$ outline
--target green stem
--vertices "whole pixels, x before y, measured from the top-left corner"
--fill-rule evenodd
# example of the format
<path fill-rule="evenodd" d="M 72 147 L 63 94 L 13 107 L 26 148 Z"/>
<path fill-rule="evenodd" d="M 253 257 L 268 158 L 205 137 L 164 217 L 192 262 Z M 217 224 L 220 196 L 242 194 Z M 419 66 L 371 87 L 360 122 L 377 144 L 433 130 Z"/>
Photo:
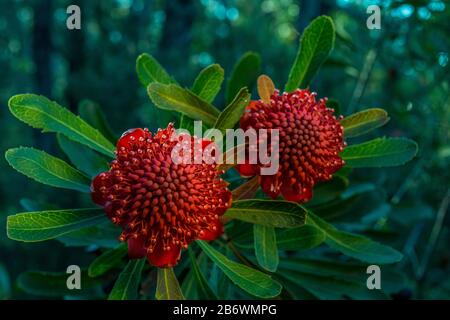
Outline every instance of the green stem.
<path fill-rule="evenodd" d="M 437 213 L 436 217 L 430 236 L 420 267 L 418 271 L 418 278 L 420 282 L 423 279 L 431 257 L 437 244 L 446 214 L 450 205 L 450 187 L 442 201 L 439 209 Z"/>

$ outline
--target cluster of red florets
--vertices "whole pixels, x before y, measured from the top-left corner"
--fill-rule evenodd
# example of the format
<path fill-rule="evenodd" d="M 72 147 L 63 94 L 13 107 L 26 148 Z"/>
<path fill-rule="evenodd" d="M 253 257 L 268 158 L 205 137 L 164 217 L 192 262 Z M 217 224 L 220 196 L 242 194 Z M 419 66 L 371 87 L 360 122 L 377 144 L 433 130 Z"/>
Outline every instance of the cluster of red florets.
<path fill-rule="evenodd" d="M 313 186 L 319 182 L 331 179 L 331 175 L 344 165 L 344 161 L 339 157 L 339 153 L 346 145 L 343 139 L 343 128 L 333 114 L 334 110 L 326 107 L 326 99 L 315 100 L 315 93 L 299 89 L 293 92 L 280 94 L 277 90 L 270 98 L 270 103 L 266 103 L 261 100 L 252 102 L 248 105 L 240 122 L 241 128 L 245 130 L 250 128 L 259 129 L 279 129 L 279 168 L 277 173 L 273 175 L 261 175 L 261 164 L 244 164 L 237 167 L 242 176 L 260 175 L 260 183 L 264 192 L 275 199 L 280 193 L 286 200 L 298 202 L 305 202 L 311 199 Z"/>
<path fill-rule="evenodd" d="M 231 195 L 226 183 L 219 177 L 222 172 L 217 171 L 215 164 L 175 163 L 171 156 L 172 150 L 178 141 L 173 138 L 174 129 L 171 124 L 165 129 L 160 129 L 154 136 L 146 129 L 133 129 L 125 133 L 117 143 L 116 159 L 111 163 L 109 171 L 99 174 L 93 181 L 91 188 L 93 201 L 102 206 L 112 222 L 122 227 L 121 241 L 128 241 L 130 258 L 138 258 L 146 256 L 151 264 L 160 267 L 171 267 L 177 263 L 182 248 L 186 248 L 194 239 L 213 240 L 224 231 L 220 218 L 230 205 Z M 206 146 L 210 141 L 202 140 L 199 145 Z M 196 138 L 190 137 L 194 143 Z M 192 143 L 192 148 L 197 144 Z"/>

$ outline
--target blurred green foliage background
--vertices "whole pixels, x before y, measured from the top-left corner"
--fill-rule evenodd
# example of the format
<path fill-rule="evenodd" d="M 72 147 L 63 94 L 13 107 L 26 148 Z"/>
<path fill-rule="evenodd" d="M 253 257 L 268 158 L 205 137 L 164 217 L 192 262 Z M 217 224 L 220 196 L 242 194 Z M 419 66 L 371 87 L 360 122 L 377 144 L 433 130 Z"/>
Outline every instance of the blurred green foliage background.
<path fill-rule="evenodd" d="M 68 1 L 64 0 L 9 0 L 0 2 L 0 151 L 20 145 L 33 146 L 64 158 L 53 137 L 41 134 L 15 119 L 8 111 L 7 101 L 13 94 L 30 92 L 42 94 L 76 112 L 80 103 L 98 103 L 117 135 L 129 128 L 145 126 L 154 129 L 172 120 L 172 116 L 153 107 L 135 74 L 135 58 L 142 52 L 151 53 L 183 86 L 190 86 L 200 70 L 211 63 L 219 63 L 229 76 L 234 63 L 248 50 L 260 53 L 262 60 L 262 72 L 271 76 L 277 86 L 282 88 L 297 50 L 300 31 L 316 16 L 326 14 L 333 17 L 338 35 L 334 51 L 310 87 L 321 97 L 326 96 L 339 102 L 341 114 L 345 115 L 370 107 L 382 107 L 390 113 L 391 122 L 374 135 L 406 136 L 416 140 L 420 146 L 419 156 L 405 166 L 392 169 L 357 170 L 352 175 L 352 182 L 366 183 L 370 186 L 357 205 L 334 222 L 369 235 L 377 240 L 394 246 L 405 254 L 405 259 L 395 267 L 406 277 L 396 298 L 450 299 L 449 230 L 448 210 L 450 195 L 450 90 L 449 85 L 450 5 L 448 1 L 422 0 L 397 1 L 331 0 L 298 1 L 294 0 L 153 0 Z M 6 215 L 30 209 L 29 199 L 66 208 L 89 205 L 89 197 L 35 183 L 11 169 L 1 156 L 0 168 L 0 298 L 31 298 L 15 286 L 15 279 L 21 272 L 32 269 L 62 271 L 71 263 L 84 265 L 92 259 L 94 248 L 68 248 L 56 241 L 34 244 L 25 244 L 8 240 L 5 230 Z M 82 29 L 77 31 L 66 29 L 66 9 L 71 3 L 81 7 Z M 366 7 L 371 4 L 381 5 L 381 30 L 369 30 L 366 26 Z M 216 101 L 217 105 L 224 105 L 223 91 Z"/>

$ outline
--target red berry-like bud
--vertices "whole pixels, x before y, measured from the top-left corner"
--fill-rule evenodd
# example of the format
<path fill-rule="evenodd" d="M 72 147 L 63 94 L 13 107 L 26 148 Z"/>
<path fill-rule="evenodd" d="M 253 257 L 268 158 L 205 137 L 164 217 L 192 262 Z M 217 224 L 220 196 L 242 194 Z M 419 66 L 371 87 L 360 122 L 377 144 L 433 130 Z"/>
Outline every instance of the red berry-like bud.
<path fill-rule="evenodd" d="M 280 95 L 277 89 L 270 98 L 270 103 L 266 103 L 261 100 L 257 101 L 251 101 L 240 121 L 240 125 L 243 130 L 252 129 L 279 129 L 279 165 L 278 172 L 273 175 L 261 175 L 261 164 L 245 164 L 237 166 L 238 171 L 244 176 L 259 175 L 262 190 L 274 199 L 280 194 L 288 201 L 305 202 L 311 199 L 313 186 L 319 182 L 331 179 L 333 173 L 344 165 L 344 161 L 339 157 L 339 153 L 346 145 L 343 138 L 343 128 L 333 114 L 334 110 L 326 107 L 326 99 L 315 100 L 315 93 L 299 89 L 291 93 L 284 93 Z"/>
<path fill-rule="evenodd" d="M 214 240 L 224 232 L 220 218 L 231 204 L 231 193 L 227 188 L 227 184 L 219 176 L 221 172 L 216 169 L 216 164 L 196 163 L 180 163 L 172 161 L 172 151 L 179 141 L 172 138 L 175 131 L 171 124 L 165 129 L 159 129 L 154 136 L 146 129 L 132 129 L 123 134 L 117 143 L 116 159 L 111 162 L 109 171 L 101 173 L 92 180 L 91 188 L 93 201 L 103 207 L 112 222 L 122 227 L 121 241 L 127 241 L 130 258 L 140 258 L 145 256 L 152 265 L 159 267 L 172 267 L 177 264 L 182 248 L 186 248 L 195 239 Z M 197 138 L 189 137 L 193 154 Z M 212 142 L 203 140 L 199 145 L 204 147 Z"/>

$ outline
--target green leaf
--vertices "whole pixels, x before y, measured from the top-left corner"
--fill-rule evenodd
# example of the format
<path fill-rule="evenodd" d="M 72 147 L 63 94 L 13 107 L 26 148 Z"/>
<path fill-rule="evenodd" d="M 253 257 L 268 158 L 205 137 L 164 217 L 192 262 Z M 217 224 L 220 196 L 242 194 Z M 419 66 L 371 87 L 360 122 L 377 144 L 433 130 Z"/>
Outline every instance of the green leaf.
<path fill-rule="evenodd" d="M 162 109 L 177 111 L 194 119 L 198 119 L 203 121 L 208 125 L 213 125 L 220 113 L 215 107 L 200 98 L 191 92 L 176 85 L 165 85 L 157 83 L 149 84 L 148 90 L 148 94 L 155 105 Z"/>
<path fill-rule="evenodd" d="M 319 183 L 314 187 L 312 200 L 308 202 L 308 206 L 316 205 L 328 202 L 339 197 L 340 194 L 345 191 L 349 183 L 348 179 L 338 175 L 334 175 L 332 179 L 328 181 Z"/>
<path fill-rule="evenodd" d="M 344 133 L 346 137 L 354 137 L 362 135 L 371 131 L 386 124 L 389 120 L 388 114 L 385 110 L 377 108 L 373 108 L 365 110 L 353 114 L 344 118 L 340 122 L 344 129 Z"/>
<path fill-rule="evenodd" d="M 257 297 L 264 298 L 271 298 L 279 295 L 282 288 L 280 284 L 272 279 L 269 275 L 230 260 L 225 256 L 203 241 L 196 241 L 209 258 L 216 264 L 233 283 L 245 291 Z"/>
<path fill-rule="evenodd" d="M 279 267 L 280 273 L 286 272 L 284 270 L 298 271 L 304 273 L 311 274 L 323 277 L 331 277 L 349 281 L 359 283 L 366 295 L 372 291 L 372 293 L 380 290 L 367 290 L 366 284 L 367 276 L 367 269 L 368 265 L 365 263 L 346 261 L 339 261 L 335 259 L 311 258 L 310 257 L 306 258 L 290 257 L 292 258 L 281 261 Z M 382 266 L 382 292 L 395 292 L 402 289 L 405 284 L 405 280 L 400 271 L 396 271 L 395 266 Z M 361 296 L 354 298 L 362 298 Z"/>
<path fill-rule="evenodd" d="M 402 259 L 402 254 L 396 250 L 392 248 L 373 241 L 368 238 L 358 235 L 338 230 L 332 225 L 310 212 L 309 211 L 307 222 L 323 231 L 326 235 L 326 239 L 325 241 L 330 247 L 335 249 L 346 255 L 362 261 L 370 263 L 383 264 L 395 263 Z"/>
<path fill-rule="evenodd" d="M 360 184 L 354 184 L 343 192 L 336 198 L 331 201 L 317 204 L 313 203 L 311 206 L 311 202 L 305 204 L 305 207 L 310 210 L 323 219 L 327 220 L 335 220 L 341 218 L 350 213 L 355 212 L 355 206 L 361 199 L 365 195 L 372 192 L 376 189 L 375 185 L 368 183 L 362 183 Z"/>
<path fill-rule="evenodd" d="M 182 129 L 186 129 L 191 135 L 194 135 L 194 124 L 195 120 L 183 114 L 181 114 L 180 117 L 179 124 L 178 128 Z M 202 124 L 202 127 L 203 133 L 211 127 L 207 126 L 203 123 Z"/>
<path fill-rule="evenodd" d="M 68 209 L 66 210 L 57 210 L 21 213 L 13 215 L 7 217 L 7 234 L 10 239 L 28 242 L 34 242 L 48 240 L 68 233 L 75 230 L 86 227 L 95 225 L 107 219 L 105 214 L 102 209 Z"/>
<path fill-rule="evenodd" d="M 150 54 L 145 53 L 140 55 L 137 59 L 136 64 L 136 70 L 139 80 L 144 87 L 148 87 L 149 84 L 154 83 L 170 84 L 175 82 L 158 62 Z"/>
<path fill-rule="evenodd" d="M 12 167 L 19 172 L 32 179 L 41 183 L 60 188 L 72 189 L 83 192 L 90 192 L 90 180 L 86 178 L 83 174 L 63 161 L 42 151 L 26 147 L 9 149 L 5 154 L 5 158 Z"/>
<path fill-rule="evenodd" d="M 194 300 L 198 299 L 198 296 L 197 283 L 195 279 L 193 271 L 191 270 L 184 278 L 181 287 L 185 299 L 190 300 Z"/>
<path fill-rule="evenodd" d="M 214 127 L 224 132 L 228 129 L 234 128 L 234 127 L 239 121 L 244 111 L 245 107 L 249 104 L 251 96 L 246 88 L 242 88 L 238 93 L 231 103 L 222 111 L 218 117 Z"/>
<path fill-rule="evenodd" d="M 243 87 L 247 87 L 251 91 L 255 85 L 256 81 L 261 69 L 261 59 L 259 55 L 255 53 L 251 52 L 246 52 L 240 59 L 236 64 L 233 69 L 229 80 L 227 84 L 226 93 L 226 101 L 228 105 Z"/>
<path fill-rule="evenodd" d="M 194 133 L 194 120 L 190 118 L 183 114 L 181 114 L 180 119 L 179 126 L 177 126 L 181 129 L 186 129 L 192 136 Z"/>
<path fill-rule="evenodd" d="M 199 296 L 203 295 L 202 299 L 211 299 L 213 300 L 218 299 L 214 294 L 208 297 L 205 297 L 206 291 L 199 286 L 203 286 L 197 278 L 196 273 L 192 267 L 193 261 L 190 259 L 184 259 L 181 261 L 186 263 L 186 269 L 189 268 L 189 271 L 183 279 L 181 286 L 182 291 L 184 296 L 186 300 L 198 300 Z M 205 276 L 203 276 L 204 273 L 204 269 L 202 271 L 201 266 L 205 269 L 205 267 L 209 261 L 206 261 L 206 257 L 202 252 L 196 259 L 195 263 L 200 270 L 200 273 L 206 282 L 205 286 L 206 285 L 210 286 L 210 280 L 206 280 Z M 177 272 L 181 272 L 179 267 L 177 267 Z M 190 246 L 188 249 L 188 254 L 191 249 Z"/>
<path fill-rule="evenodd" d="M 119 243 L 118 239 L 121 231 L 119 226 L 114 225 L 108 218 L 103 221 L 95 225 L 96 226 L 87 227 L 73 231 L 58 237 L 55 239 L 69 247 L 81 247 L 94 245 L 103 248 L 116 248 Z M 40 203 L 30 199 L 24 198 L 20 199 L 21 206 L 27 211 L 46 211 L 60 209 L 56 206 L 44 203 Z"/>
<path fill-rule="evenodd" d="M 324 242 L 326 238 L 326 234 L 322 230 L 311 225 L 306 225 L 296 228 L 280 230 L 276 235 L 277 245 L 280 250 L 304 250 L 313 248 L 319 245 Z"/>
<path fill-rule="evenodd" d="M 384 292 L 392 287 L 390 278 L 395 277 L 394 281 L 401 285 L 402 279 L 386 267 L 382 266 L 383 281 L 382 290 L 367 290 L 366 284 L 368 264 L 346 261 L 341 262 L 334 260 L 319 258 L 298 258 L 294 257 L 290 259 L 282 261 L 279 266 L 280 274 L 290 277 L 298 277 L 298 280 L 292 279 L 321 299 L 338 298 L 343 298 L 344 294 L 349 297 L 356 299 L 388 299 Z M 331 282 L 330 287 L 334 290 L 328 290 L 331 288 L 320 288 L 320 282 Z"/>
<path fill-rule="evenodd" d="M 277 280 L 283 285 L 283 287 L 287 293 L 291 296 L 293 300 L 317 300 L 317 297 L 310 293 L 310 292 L 306 290 L 298 284 L 286 278 L 281 276 L 277 276 Z"/>
<path fill-rule="evenodd" d="M 118 239 L 121 232 L 119 227 L 111 223 L 111 221 L 105 219 L 105 221 L 94 226 L 83 228 L 66 234 L 57 238 L 57 240 L 69 247 L 80 247 L 93 245 L 104 248 L 114 248 L 118 245 L 119 241 Z"/>
<path fill-rule="evenodd" d="M 102 172 L 110 170 L 109 169 L 108 161 L 96 153 L 92 150 L 60 134 L 57 135 L 58 144 L 75 167 L 87 174 L 91 177 L 93 177 Z"/>
<path fill-rule="evenodd" d="M 157 275 L 157 284 L 155 296 L 157 300 L 185 300 L 183 295 L 178 281 L 172 268 L 158 268 Z"/>
<path fill-rule="evenodd" d="M 284 228 L 288 228 L 299 227 L 305 223 L 306 215 L 306 210 L 296 203 L 278 200 L 254 200 L 242 200 L 234 201 L 232 207 L 225 213 L 224 217 L 238 219 L 246 222 L 258 224 L 271 227 Z"/>
<path fill-rule="evenodd" d="M 349 213 L 355 204 L 361 197 L 361 195 L 357 195 L 347 198 L 343 198 L 341 197 L 329 202 L 320 204 L 316 206 L 307 207 L 315 213 L 315 214 L 322 218 L 326 220 L 334 220 L 339 218 Z"/>
<path fill-rule="evenodd" d="M 211 288 L 209 284 L 202 273 L 198 265 L 196 257 L 192 249 L 190 248 L 189 247 L 188 251 L 192 269 L 194 279 L 197 283 L 197 287 L 198 299 L 203 300 L 207 299 L 208 300 L 217 300 L 218 298 Z"/>
<path fill-rule="evenodd" d="M 228 276 L 215 264 L 213 264 L 212 267 L 211 273 L 211 277 L 215 276 L 216 280 L 217 278 L 215 287 L 218 297 L 223 300 L 227 299 L 230 295 L 230 291 L 234 289 L 234 285 L 230 282 Z"/>
<path fill-rule="evenodd" d="M 121 244 L 115 248 L 106 251 L 96 258 L 90 265 L 88 269 L 88 275 L 91 277 L 97 277 L 102 275 L 118 265 L 122 262 L 123 257 L 125 257 L 127 253 L 127 245 Z"/>
<path fill-rule="evenodd" d="M 67 281 L 70 274 L 63 272 L 52 272 L 30 271 L 25 272 L 19 275 L 17 282 L 18 287 L 27 293 L 38 296 L 55 297 L 69 295 L 85 295 L 91 293 L 93 288 L 101 285 L 100 279 L 94 279 L 89 277 L 86 271 L 82 270 L 80 282 L 81 284 L 81 289 L 77 290 L 70 290 L 67 286 Z"/>
<path fill-rule="evenodd" d="M 320 67 L 328 57 L 334 46 L 335 36 L 335 29 L 332 18 L 325 16 L 320 16 L 312 21 L 305 29 L 300 40 L 299 50 L 289 75 L 285 88 L 285 92 L 291 92 L 298 88 L 306 88 Z"/>
<path fill-rule="evenodd" d="M 108 300 L 136 300 L 138 296 L 138 291 L 142 274 L 142 271 L 146 261 L 146 259 L 134 259 L 129 261 L 127 265 L 121 273 L 116 281 L 112 290 L 109 295 Z"/>
<path fill-rule="evenodd" d="M 303 257 L 291 257 L 290 259 L 286 259 L 280 262 L 280 270 L 293 270 L 323 276 L 329 276 L 342 278 L 346 278 L 350 280 L 362 281 L 367 278 L 367 272 L 366 274 L 367 265 L 361 262 L 345 261 L 339 261 L 336 259 L 330 259 Z"/>
<path fill-rule="evenodd" d="M 218 64 L 214 64 L 209 66 L 202 70 L 195 80 L 192 88 L 192 92 L 205 101 L 211 103 L 219 92 L 224 78 L 224 71 L 222 67 Z"/>
<path fill-rule="evenodd" d="M 302 287 L 315 296 L 320 299 L 332 299 L 330 300 L 342 299 L 346 296 L 355 299 L 386 299 L 386 296 L 376 290 L 368 290 L 364 282 L 350 281 L 346 279 L 339 279 L 331 277 L 326 277 L 302 272 L 295 270 L 283 270 L 280 276 L 293 282 Z"/>
<path fill-rule="evenodd" d="M 243 249 L 254 250 L 254 235 L 253 228 L 254 224 L 252 224 L 237 220 L 236 220 L 226 223 L 226 232 L 228 237 L 231 238 L 233 244 L 238 247 Z"/>
<path fill-rule="evenodd" d="M 402 165 L 413 158 L 417 154 L 418 148 L 417 143 L 411 140 L 404 138 L 378 138 L 364 143 L 348 146 L 340 154 L 341 158 L 345 161 L 346 165 L 350 167 L 385 167 Z"/>
<path fill-rule="evenodd" d="M 20 94 L 12 97 L 8 103 L 11 113 L 20 120 L 35 128 L 41 129 L 45 132 L 54 132 L 64 134 L 69 138 L 92 148 L 108 156 L 114 157 L 114 145 L 97 130 L 92 127 L 79 117 L 52 101 L 42 96 L 31 94 Z"/>
<path fill-rule="evenodd" d="M 254 242 L 255 254 L 259 265 L 266 270 L 270 272 L 275 272 L 278 266 L 279 260 L 276 236 L 274 228 L 261 225 L 253 224 Z"/>
<path fill-rule="evenodd" d="M 101 133 L 111 142 L 115 144 L 118 139 L 117 135 L 113 132 L 106 120 L 104 115 L 99 105 L 89 100 L 84 100 L 80 102 L 78 108 L 78 112 L 81 118 L 93 127 L 97 129 Z"/>

